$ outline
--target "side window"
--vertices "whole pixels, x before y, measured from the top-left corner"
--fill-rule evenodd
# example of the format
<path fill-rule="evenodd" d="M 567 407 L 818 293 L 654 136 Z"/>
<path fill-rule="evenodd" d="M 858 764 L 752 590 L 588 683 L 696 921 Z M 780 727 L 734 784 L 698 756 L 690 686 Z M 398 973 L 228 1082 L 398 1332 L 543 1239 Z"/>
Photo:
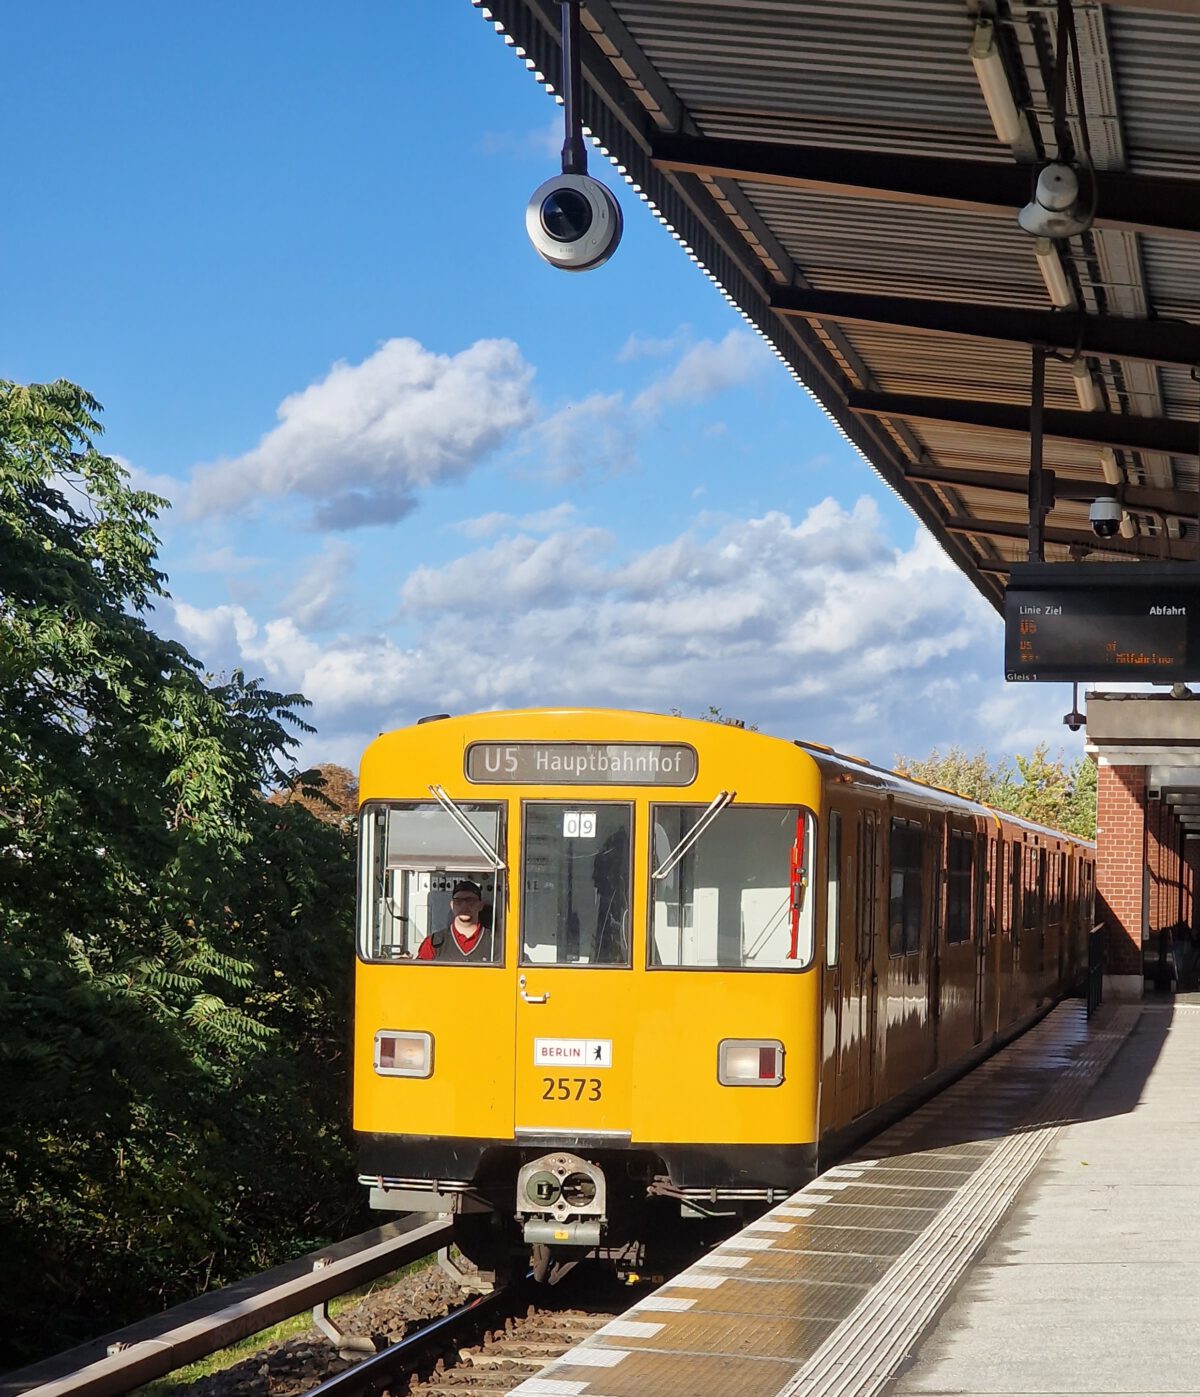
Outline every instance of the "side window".
<path fill-rule="evenodd" d="M 1045 851 L 1027 847 L 1023 860 L 1025 874 L 1022 904 L 1022 931 L 1031 933 L 1039 926 L 1041 918 L 1041 896 L 1044 885 L 1044 873 Z"/>
<path fill-rule="evenodd" d="M 1024 850 L 1022 845 L 1014 842 L 1011 848 L 1011 855 L 1008 904 L 1005 929 L 1011 936 L 1014 942 L 1019 944 L 1020 936 L 1021 897 Z"/>
<path fill-rule="evenodd" d="M 653 967 L 709 968 L 804 969 L 814 960 L 816 890 L 811 887 L 816 829 L 812 814 L 793 807 L 729 807 L 696 838 L 692 835 L 705 811 L 703 806 L 659 805 L 651 809 L 651 928 L 649 960 Z"/>
<path fill-rule="evenodd" d="M 828 818 L 827 855 L 826 949 L 825 954 L 827 966 L 836 966 L 839 957 L 841 869 L 841 842 L 842 820 L 840 812 L 831 810 Z"/>
<path fill-rule="evenodd" d="M 482 851 L 488 847 L 504 858 L 504 806 L 460 803 L 455 808 L 461 820 L 475 832 L 476 839 L 440 804 L 414 803 L 368 804 L 361 821 L 359 880 L 359 954 L 368 961 L 408 961 L 495 965 L 503 963 L 504 875 Z"/>
<path fill-rule="evenodd" d="M 950 830 L 947 876 L 947 897 L 946 940 L 948 944 L 959 944 L 971 940 L 972 896 L 972 876 L 974 852 L 972 833 L 960 830 Z"/>
<path fill-rule="evenodd" d="M 921 823 L 892 817 L 890 834 L 889 951 L 892 956 L 915 954 L 919 951 L 921 915 L 923 900 L 922 858 L 923 854 L 923 833 Z"/>
<path fill-rule="evenodd" d="M 529 965 L 590 966 L 624 966 L 630 964 L 630 899 L 633 811 L 630 805 L 551 802 L 524 805 L 522 928 L 521 963 Z"/>
<path fill-rule="evenodd" d="M 988 841 L 982 833 L 975 836 L 974 890 L 972 916 L 972 937 L 982 943 L 986 930 L 988 874 Z"/>
<path fill-rule="evenodd" d="M 866 811 L 860 816 L 858 870 L 858 961 L 864 967 L 873 961 L 875 952 L 874 942 L 878 912 L 879 844 L 878 818 L 874 811 Z"/>

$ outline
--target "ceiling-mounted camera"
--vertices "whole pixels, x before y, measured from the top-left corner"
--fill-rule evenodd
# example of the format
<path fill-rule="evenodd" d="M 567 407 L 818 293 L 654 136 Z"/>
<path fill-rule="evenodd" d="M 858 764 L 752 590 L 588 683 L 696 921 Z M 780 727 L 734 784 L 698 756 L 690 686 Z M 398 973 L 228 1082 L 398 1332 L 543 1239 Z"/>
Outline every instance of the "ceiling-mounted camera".
<path fill-rule="evenodd" d="M 537 253 L 558 269 L 577 272 L 599 267 L 610 258 L 620 242 L 623 226 L 621 208 L 608 188 L 588 175 L 579 101 L 582 88 L 579 52 L 580 36 L 579 0 L 562 0 L 562 48 L 565 137 L 562 152 L 562 173 L 544 182 L 534 193 L 526 209 L 526 230 Z"/>
<path fill-rule="evenodd" d="M 1118 533 L 1123 515 L 1122 507 L 1117 499 L 1109 497 L 1100 497 L 1093 501 L 1089 509 L 1089 519 L 1093 533 L 1101 539 L 1111 539 Z"/>
<path fill-rule="evenodd" d="M 567 271 L 584 271 L 600 266 L 612 255 L 620 241 L 623 224 L 621 210 L 614 197 L 604 185 L 587 175 L 564 173 L 545 181 L 532 195 L 526 211 L 526 229 L 535 249 L 551 265 Z"/>

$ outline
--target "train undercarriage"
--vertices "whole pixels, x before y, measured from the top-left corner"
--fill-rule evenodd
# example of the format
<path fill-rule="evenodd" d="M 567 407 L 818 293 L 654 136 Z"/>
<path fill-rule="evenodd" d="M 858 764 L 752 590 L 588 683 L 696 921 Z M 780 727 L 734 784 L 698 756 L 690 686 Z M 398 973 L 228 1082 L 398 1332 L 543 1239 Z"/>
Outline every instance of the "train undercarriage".
<path fill-rule="evenodd" d="M 655 1150 L 591 1148 L 583 1140 L 552 1149 L 521 1145 L 439 1140 L 429 1146 L 455 1154 L 460 1167 L 474 1153 L 474 1167 L 456 1177 L 433 1175 L 430 1170 L 361 1174 L 375 1209 L 452 1214 L 457 1248 L 482 1271 L 504 1276 L 529 1267 L 537 1279 L 554 1283 L 583 1258 L 597 1258 L 626 1279 L 644 1279 L 668 1275 L 813 1177 L 814 1153 L 801 1147 L 675 1147 L 667 1158 Z M 421 1152 L 407 1139 L 402 1152 L 417 1166 Z M 736 1165 L 730 1159 L 730 1151 L 742 1157 Z"/>

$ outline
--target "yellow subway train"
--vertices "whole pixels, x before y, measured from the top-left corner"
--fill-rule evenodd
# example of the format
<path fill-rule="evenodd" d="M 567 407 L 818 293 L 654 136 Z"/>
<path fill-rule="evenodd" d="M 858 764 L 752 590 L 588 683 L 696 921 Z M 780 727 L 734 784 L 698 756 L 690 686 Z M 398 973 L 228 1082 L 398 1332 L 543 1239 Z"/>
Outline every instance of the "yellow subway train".
<path fill-rule="evenodd" d="M 485 1267 L 502 1268 L 531 1252 L 540 1276 L 594 1253 L 630 1273 L 655 1268 L 654 1245 L 741 1219 L 792 1192 L 856 1141 L 1029 1024 L 1080 978 L 1093 909 L 1093 846 L 823 748 L 709 722 L 614 710 L 557 709 L 433 717 L 375 740 L 362 759 L 354 1116 L 362 1179 L 376 1208 L 452 1213 L 462 1250 Z"/>

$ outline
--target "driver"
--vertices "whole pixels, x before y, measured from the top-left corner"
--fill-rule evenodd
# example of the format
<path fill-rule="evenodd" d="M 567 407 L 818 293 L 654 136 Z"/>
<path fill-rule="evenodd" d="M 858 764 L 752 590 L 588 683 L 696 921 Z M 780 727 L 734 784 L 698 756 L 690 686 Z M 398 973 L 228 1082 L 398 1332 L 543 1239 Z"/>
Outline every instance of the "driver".
<path fill-rule="evenodd" d="M 447 928 L 435 931 L 426 937 L 420 946 L 417 955 L 417 959 L 447 962 L 482 962 L 490 959 L 490 939 L 482 919 L 483 900 L 481 887 L 472 880 L 461 880 L 454 885 L 450 901 L 451 920 Z"/>

